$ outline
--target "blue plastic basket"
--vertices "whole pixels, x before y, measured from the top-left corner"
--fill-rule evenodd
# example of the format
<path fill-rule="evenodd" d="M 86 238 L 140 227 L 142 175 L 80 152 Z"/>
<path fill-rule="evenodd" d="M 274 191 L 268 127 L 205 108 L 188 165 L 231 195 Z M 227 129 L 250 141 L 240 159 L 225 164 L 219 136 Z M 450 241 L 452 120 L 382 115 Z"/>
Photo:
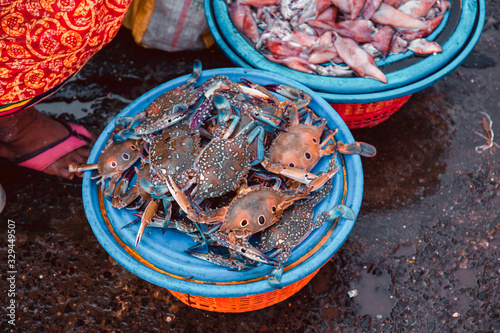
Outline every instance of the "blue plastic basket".
<path fill-rule="evenodd" d="M 177 231 L 169 229 L 163 236 L 158 229 L 147 229 L 139 246 L 135 249 L 134 244 L 138 228 L 137 224 L 120 229 L 135 218 L 132 211 L 114 209 L 103 197 L 100 189 L 90 177 L 90 173 L 85 173 L 83 181 L 83 197 L 86 214 L 93 231 L 100 243 L 111 256 L 129 271 L 147 281 L 175 292 L 201 297 L 218 298 L 233 298 L 258 296 L 273 291 L 266 279 L 273 268 L 265 265 L 243 272 L 229 271 L 223 268 L 198 259 L 184 253 L 194 243 L 190 237 Z M 289 260 L 285 265 L 285 272 L 282 279 L 283 286 L 289 286 L 311 277 L 322 265 L 326 263 L 345 241 L 353 227 L 354 221 L 340 219 L 335 223 L 328 223 L 317 229 L 299 246 L 295 248 Z M 198 85 L 214 75 L 224 74 L 232 81 L 238 82 L 243 77 L 261 85 L 282 83 L 302 89 L 313 97 L 309 106 L 318 116 L 326 118 L 329 127 L 340 129 L 335 139 L 348 143 L 354 140 L 347 126 L 329 104 L 308 88 L 294 81 L 283 78 L 278 79 L 275 74 L 258 70 L 237 68 L 225 68 L 204 71 L 197 83 Z M 338 162 L 342 167 L 334 178 L 334 185 L 328 197 L 316 207 L 315 213 L 328 210 L 335 205 L 341 203 L 351 207 L 357 216 L 361 204 L 363 189 L 363 175 L 360 157 L 351 155 L 339 156 Z M 115 117 L 132 116 L 143 110 L 162 93 L 183 84 L 187 80 L 188 74 L 163 84 L 142 96 L 133 102 Z M 96 163 L 100 154 L 114 127 L 114 119 L 104 130 L 95 144 L 89 158 L 89 163 Z M 315 170 L 326 170 L 329 159 L 324 157 Z M 213 307 L 209 310 L 219 311 Z"/>
<path fill-rule="evenodd" d="M 315 91 L 328 102 L 333 104 L 349 128 L 371 127 L 385 120 L 402 106 L 412 94 L 421 91 L 450 74 L 461 64 L 470 53 L 476 44 L 481 34 L 485 19 L 485 5 L 484 0 L 478 0 L 466 3 L 469 12 L 476 12 L 471 33 L 467 36 L 462 33 L 462 39 L 463 48 L 457 48 L 455 57 L 436 71 L 416 81 L 397 88 L 380 91 L 375 90 L 363 93 L 356 91 L 352 91 L 348 93 L 340 92 L 327 92 L 323 89 Z M 247 68 L 252 68 L 245 57 L 240 57 L 228 44 L 222 36 L 214 16 L 213 3 L 219 0 L 205 0 L 205 10 L 208 24 L 215 41 L 228 58 L 236 65 Z M 351 78 L 343 78 L 347 80 L 351 80 L 365 84 L 371 79 Z M 299 72 L 289 70 L 299 82 L 302 77 Z M 402 58 L 394 59 L 390 61 L 398 61 Z M 408 52 L 404 55 L 409 56 L 412 52 Z M 401 54 L 388 57 L 401 56 Z M 438 28 L 433 34 L 438 33 Z M 319 79 L 319 75 L 314 76 Z"/>
<path fill-rule="evenodd" d="M 478 0 L 456 0 L 453 4 L 459 11 L 460 19 L 454 31 L 442 44 L 443 52 L 435 55 L 428 56 L 415 63 L 401 69 L 386 74 L 389 83 L 385 84 L 375 80 L 356 77 L 330 77 L 305 73 L 293 70 L 268 60 L 249 43 L 246 38 L 242 36 L 232 23 L 228 14 L 226 1 L 222 0 L 205 0 L 211 2 L 212 10 L 206 11 L 210 29 L 217 29 L 219 35 L 231 52 L 224 52 L 236 64 L 240 65 L 242 60 L 251 67 L 277 73 L 300 82 L 318 92 L 338 94 L 357 94 L 379 92 L 395 89 L 418 81 L 438 71 L 454 58 L 465 45 L 473 30 L 478 14 Z M 404 54 L 392 55 L 377 63 L 381 65 L 400 62 L 415 55 L 409 51 Z M 427 38 L 431 39 L 437 38 L 447 22 L 448 18 L 448 13 L 441 24 L 432 35 Z"/>

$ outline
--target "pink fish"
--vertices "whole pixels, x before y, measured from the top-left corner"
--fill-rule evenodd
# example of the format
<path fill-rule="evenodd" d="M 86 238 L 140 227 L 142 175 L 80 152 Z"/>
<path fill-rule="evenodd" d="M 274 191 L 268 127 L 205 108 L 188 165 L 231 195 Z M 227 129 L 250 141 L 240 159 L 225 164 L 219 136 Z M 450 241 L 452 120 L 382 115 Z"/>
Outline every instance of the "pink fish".
<path fill-rule="evenodd" d="M 299 56 L 302 50 L 301 46 L 294 45 L 290 43 L 285 42 L 278 38 L 271 38 L 273 39 L 268 39 L 265 44 L 268 50 L 272 52 L 274 54 L 280 56 Z"/>
<path fill-rule="evenodd" d="M 415 40 L 413 39 L 419 38 L 423 38 L 431 34 L 435 29 L 441 22 L 443 18 L 443 15 L 440 15 L 436 17 L 425 21 L 425 28 L 422 29 L 417 31 L 403 31 L 403 35 L 402 38 L 408 41 Z"/>
<path fill-rule="evenodd" d="M 438 44 L 435 42 L 427 40 L 423 38 L 419 38 L 414 40 L 409 44 L 408 49 L 418 54 L 425 55 L 436 53 L 441 53 L 442 51 L 442 47 Z"/>
<path fill-rule="evenodd" d="M 400 0 L 383 0 L 383 4 L 384 3 L 391 6 L 395 8 L 398 8 L 400 6 L 402 1 Z"/>
<path fill-rule="evenodd" d="M 228 12 L 231 19 L 235 27 L 242 33 L 247 37 L 254 43 L 256 43 L 258 39 L 260 34 L 258 29 L 257 24 L 252 14 L 250 6 L 238 4 L 237 2 L 233 2 L 228 8 Z"/>
<path fill-rule="evenodd" d="M 378 69 L 372 56 L 360 47 L 358 45 L 354 40 L 347 38 L 343 38 L 336 34 L 336 38 L 334 44 L 341 59 L 359 75 L 362 77 L 368 77 L 373 78 L 387 84 L 387 79 L 383 73 Z"/>
<path fill-rule="evenodd" d="M 337 58 L 338 54 L 333 44 L 333 40 L 331 32 L 327 31 L 319 38 L 315 45 L 311 50 L 311 52 L 309 56 L 308 61 L 313 64 L 320 64 L 326 62 L 332 61 L 332 60 Z"/>
<path fill-rule="evenodd" d="M 328 62 L 341 63 L 342 61 L 339 57 L 335 47 L 333 44 L 330 48 L 320 51 L 312 52 L 308 58 L 308 62 L 312 64 L 320 64 Z"/>
<path fill-rule="evenodd" d="M 350 38 L 356 41 L 361 43 L 370 42 L 373 40 L 372 34 L 372 30 L 373 24 L 368 20 L 348 20 L 337 23 L 329 21 L 312 20 L 308 22 L 311 27 L 327 31 L 333 31 L 344 37 Z"/>
<path fill-rule="evenodd" d="M 327 8 L 317 16 L 316 20 L 326 20 L 334 22 L 337 20 L 338 12 L 338 11 L 337 7 L 331 6 Z"/>
<path fill-rule="evenodd" d="M 397 36 L 393 41 L 391 46 L 391 50 L 390 51 L 395 54 L 402 53 L 406 52 L 407 50 L 408 42 L 403 39 L 399 36 Z"/>
<path fill-rule="evenodd" d="M 331 0 L 331 3 L 335 5 L 337 7 L 345 14 L 350 14 L 350 19 L 355 19 L 360 13 L 364 5 L 365 0 Z"/>
<path fill-rule="evenodd" d="M 382 53 L 384 57 L 387 56 L 387 55 L 390 50 L 394 35 L 395 35 L 396 31 L 395 29 L 389 26 L 383 26 L 378 28 L 378 30 L 376 34 L 375 33 L 373 37 L 373 41 L 371 44 Z"/>
<path fill-rule="evenodd" d="M 353 71 L 348 67 L 346 66 L 333 65 L 329 65 L 327 66 L 317 66 L 316 71 L 319 75 L 332 76 L 346 76 L 351 75 Z"/>
<path fill-rule="evenodd" d="M 264 56 L 270 61 L 277 63 L 282 64 L 292 69 L 306 73 L 315 74 L 315 66 L 309 63 L 307 60 L 300 57 L 287 57 L 271 55 Z"/>
<path fill-rule="evenodd" d="M 239 0 L 240 4 L 252 6 L 258 8 L 267 7 L 265 6 L 279 5 L 281 1 L 282 0 Z"/>
<path fill-rule="evenodd" d="M 382 0 L 366 0 L 364 6 L 362 10 L 363 16 L 364 19 L 367 20 L 371 19 L 371 18 L 376 10 L 377 10 L 382 2 Z"/>
<path fill-rule="evenodd" d="M 398 6 L 398 10 L 402 12 L 412 16 L 416 18 L 421 18 L 427 15 L 431 8 L 433 7 L 437 0 L 412 0 L 407 2 L 399 7 Z"/>
<path fill-rule="evenodd" d="M 297 23 L 301 24 L 312 19 L 316 19 L 320 13 L 324 11 L 327 8 L 331 6 L 331 1 L 329 0 L 314 0 L 316 1 L 311 1 L 309 2 L 301 13 Z"/>
<path fill-rule="evenodd" d="M 405 29 L 418 30 L 423 29 L 427 26 L 424 22 L 407 14 L 401 12 L 389 5 L 382 3 L 378 9 L 373 15 L 371 19 L 373 22 L 385 25 L 389 25 L 401 29 Z"/>
<path fill-rule="evenodd" d="M 291 35 L 284 39 L 286 41 L 298 43 L 306 47 L 307 48 L 312 48 L 318 39 L 318 37 L 299 30 L 294 30 L 292 35 Z"/>

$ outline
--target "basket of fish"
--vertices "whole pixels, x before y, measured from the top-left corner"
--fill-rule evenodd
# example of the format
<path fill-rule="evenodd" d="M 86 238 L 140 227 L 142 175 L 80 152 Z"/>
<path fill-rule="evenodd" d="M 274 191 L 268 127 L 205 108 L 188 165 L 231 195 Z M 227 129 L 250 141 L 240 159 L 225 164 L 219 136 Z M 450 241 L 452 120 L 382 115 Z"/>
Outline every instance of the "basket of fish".
<path fill-rule="evenodd" d="M 406 102 L 414 92 L 421 90 L 452 72 L 468 55 L 478 39 L 484 23 L 484 0 L 326 0 L 306 0 L 302 1 L 280 0 L 205 0 L 205 11 L 210 29 L 217 43 L 228 57 L 238 66 L 268 70 L 293 79 L 309 87 L 331 103 L 350 128 L 373 126 L 386 119 Z"/>
<path fill-rule="evenodd" d="M 201 71 L 201 63 L 195 62 L 193 73 L 167 82 L 140 97 L 123 110 L 103 131 L 93 148 L 87 165 L 71 165 L 72 170 L 86 171 L 83 180 L 83 195 L 86 214 L 93 231 L 100 243 L 113 258 L 132 273 L 152 283 L 165 288 L 186 304 L 201 309 L 223 312 L 242 312 L 260 309 L 284 300 L 302 288 L 343 244 L 352 229 L 361 205 L 363 182 L 361 156 L 372 157 L 377 150 L 369 144 L 355 141 L 346 125 L 327 102 L 303 85 L 268 72 L 252 69 L 226 68 Z"/>

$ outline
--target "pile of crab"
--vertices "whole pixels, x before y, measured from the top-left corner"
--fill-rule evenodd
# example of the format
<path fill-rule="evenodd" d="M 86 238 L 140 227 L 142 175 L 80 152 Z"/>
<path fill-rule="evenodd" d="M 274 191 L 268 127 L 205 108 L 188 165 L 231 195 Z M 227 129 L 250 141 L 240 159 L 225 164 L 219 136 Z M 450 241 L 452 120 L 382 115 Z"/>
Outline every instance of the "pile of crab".
<path fill-rule="evenodd" d="M 239 84 L 221 75 L 211 77 L 198 87 L 194 87 L 201 73 L 201 63 L 196 60 L 193 72 L 186 83 L 159 96 L 143 111 L 133 117 L 123 117 L 116 120 L 114 131 L 101 154 L 97 164 L 69 166 L 72 171 L 98 170 L 93 177 L 102 187 L 103 194 L 116 209 L 136 209 L 140 225 L 135 245 L 139 245 L 145 229 L 149 227 L 174 228 L 191 236 L 197 245 L 185 250 L 189 254 L 228 268 L 238 270 L 249 269 L 263 263 L 274 266 L 268 280 L 272 287 L 279 288 L 284 264 L 290 256 L 291 250 L 302 242 L 316 228 L 341 216 L 347 219 L 355 219 L 354 212 L 346 206 L 338 205 L 314 218 L 314 207 L 326 197 L 330 190 L 333 177 L 338 169 L 335 158 L 331 158 L 327 172 L 310 172 L 323 156 L 339 153 L 372 156 L 376 153 L 374 146 L 360 142 L 345 144 L 333 141 L 336 130 L 326 128 L 326 120 L 315 116 L 307 106 L 312 97 L 302 91 L 283 85 L 260 86 L 242 78 Z M 277 98 L 278 94 L 286 97 L 282 102 Z"/>

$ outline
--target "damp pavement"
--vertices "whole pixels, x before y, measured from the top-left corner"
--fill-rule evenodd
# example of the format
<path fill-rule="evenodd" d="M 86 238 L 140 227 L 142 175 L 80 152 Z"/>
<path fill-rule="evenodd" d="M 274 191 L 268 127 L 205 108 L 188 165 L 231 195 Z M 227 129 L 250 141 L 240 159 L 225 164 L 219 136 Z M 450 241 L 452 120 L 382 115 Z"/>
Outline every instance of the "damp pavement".
<path fill-rule="evenodd" d="M 283 302 L 261 310 L 240 314 L 225 314 L 198 310 L 183 304 L 168 292 L 133 275 L 111 258 L 97 241 L 85 217 L 80 187 L 61 184 L 25 171 L 1 165 L 0 181 L 7 193 L 7 204 L 2 216 L 0 244 L 2 286 L 9 289 L 7 219 L 15 221 L 16 239 L 15 278 L 16 326 L 8 325 L 7 308 L 12 298 L 6 289 L 0 298 L 2 310 L 1 331 L 82 331 L 117 332 L 136 331 L 216 332 L 500 332 L 500 147 L 479 154 L 475 148 L 486 143 L 480 122 L 486 112 L 491 118 L 494 132 L 500 134 L 500 3 L 488 0 L 485 27 L 477 46 L 461 67 L 433 86 L 412 96 L 408 103 L 387 121 L 373 128 L 352 131 L 356 140 L 368 142 L 376 146 L 379 152 L 375 158 L 363 160 L 365 183 L 363 205 L 353 230 L 345 244 L 304 288 Z M 201 59 L 204 69 L 234 66 L 216 46 L 203 52 L 169 53 L 135 46 L 128 30 L 121 30 L 115 40 L 94 57 L 69 84 L 38 107 L 46 113 L 84 125 L 96 135 L 126 105 L 147 91 L 164 82 L 190 72 L 194 59 Z"/>

